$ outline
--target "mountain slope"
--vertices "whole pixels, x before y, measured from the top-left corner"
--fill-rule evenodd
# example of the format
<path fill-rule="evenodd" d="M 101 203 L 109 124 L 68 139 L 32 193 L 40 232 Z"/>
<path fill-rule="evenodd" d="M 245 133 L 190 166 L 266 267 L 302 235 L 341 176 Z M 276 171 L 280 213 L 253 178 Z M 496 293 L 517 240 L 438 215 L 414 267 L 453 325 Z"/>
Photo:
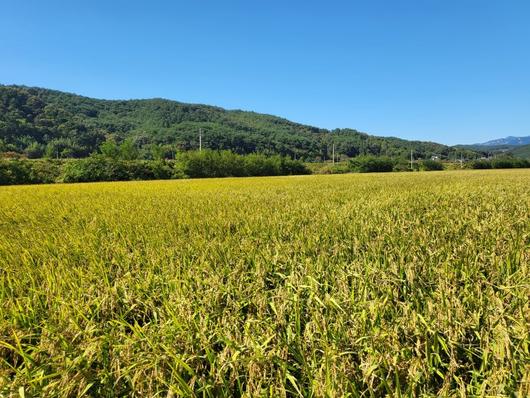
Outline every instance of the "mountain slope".
<path fill-rule="evenodd" d="M 487 146 L 491 147 L 510 146 L 519 146 L 526 145 L 530 144 L 530 136 L 518 137 L 508 136 L 508 137 L 492 140 L 482 143 L 473 145 L 478 146 Z"/>
<path fill-rule="evenodd" d="M 98 150 L 99 145 L 106 140 L 122 141 L 129 138 L 137 148 L 145 149 L 155 145 L 170 147 L 181 151 L 198 148 L 198 131 L 202 128 L 203 148 L 226 149 L 239 153 L 261 152 L 267 154 L 280 154 L 308 160 L 330 159 L 332 142 L 334 142 L 336 154 L 352 157 L 361 154 L 383 155 L 407 157 L 413 149 L 415 157 L 427 157 L 432 154 L 451 155 L 456 149 L 440 144 L 372 136 L 350 129 L 327 130 L 292 122 L 278 117 L 239 110 L 226 110 L 213 106 L 188 104 L 162 99 L 132 100 L 108 100 L 94 99 L 48 89 L 0 85 L 0 152 L 19 152 L 31 157 L 49 156 L 68 157 L 84 157 Z"/>
<path fill-rule="evenodd" d="M 530 159 L 530 144 L 526 145 L 519 146 L 510 151 L 511 154 L 516 157 L 526 159 Z"/>

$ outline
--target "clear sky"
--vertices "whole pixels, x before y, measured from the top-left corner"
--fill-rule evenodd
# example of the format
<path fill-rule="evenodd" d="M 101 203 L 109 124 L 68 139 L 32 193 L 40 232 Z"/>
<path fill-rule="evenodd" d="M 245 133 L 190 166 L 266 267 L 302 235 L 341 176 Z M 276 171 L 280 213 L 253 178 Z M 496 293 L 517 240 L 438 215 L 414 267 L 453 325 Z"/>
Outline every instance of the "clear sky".
<path fill-rule="evenodd" d="M 160 97 L 278 115 L 296 121 L 326 128 L 349 127 L 373 134 L 435 141 L 449 144 L 478 142 L 509 135 L 530 135 L 530 0 L 434 0 L 296 1 L 282 0 L 168 1 L 100 0 L 82 1 L 2 0 L 0 4 L 0 83 L 47 87 L 99 98 L 137 98 Z"/>

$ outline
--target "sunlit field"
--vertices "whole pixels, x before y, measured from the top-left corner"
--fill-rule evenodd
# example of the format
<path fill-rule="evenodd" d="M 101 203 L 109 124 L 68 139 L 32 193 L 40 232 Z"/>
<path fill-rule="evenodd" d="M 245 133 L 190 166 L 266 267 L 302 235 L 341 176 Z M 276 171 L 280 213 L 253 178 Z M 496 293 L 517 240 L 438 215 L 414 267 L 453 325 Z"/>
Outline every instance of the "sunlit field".
<path fill-rule="evenodd" d="M 503 170 L 194 180 L 0 187 L 0 396 L 161 396 L 377 397 L 386 396 L 524 396 L 530 392 L 530 170 Z"/>

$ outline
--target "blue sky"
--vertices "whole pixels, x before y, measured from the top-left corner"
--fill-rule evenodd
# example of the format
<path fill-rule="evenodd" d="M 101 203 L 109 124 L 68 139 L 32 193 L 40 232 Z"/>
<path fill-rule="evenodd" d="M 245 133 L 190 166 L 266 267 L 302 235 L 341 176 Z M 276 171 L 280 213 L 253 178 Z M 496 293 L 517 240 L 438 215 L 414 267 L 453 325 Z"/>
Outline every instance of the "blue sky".
<path fill-rule="evenodd" d="M 328 128 L 349 127 L 373 134 L 435 141 L 449 144 L 478 142 L 509 135 L 530 135 L 530 1 L 506 0 L 477 0 L 267 1 L 130 1 L 114 0 L 70 1 L 3 0 L 0 4 L 0 83 L 47 87 L 99 98 L 136 98 L 163 97 L 185 102 L 202 103 L 279 115 L 295 121 Z"/>

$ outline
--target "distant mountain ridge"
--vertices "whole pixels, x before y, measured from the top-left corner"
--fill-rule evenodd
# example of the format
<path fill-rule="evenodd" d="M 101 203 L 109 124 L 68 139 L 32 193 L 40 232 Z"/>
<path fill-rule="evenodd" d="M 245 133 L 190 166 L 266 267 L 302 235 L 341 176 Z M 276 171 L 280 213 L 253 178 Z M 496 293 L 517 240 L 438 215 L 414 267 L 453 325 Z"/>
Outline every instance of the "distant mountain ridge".
<path fill-rule="evenodd" d="M 0 153 L 18 153 L 31 158 L 47 157 L 68 158 L 86 157 L 98 151 L 101 144 L 109 140 L 120 142 L 127 140 L 140 151 L 140 158 L 149 158 L 153 152 L 163 150 L 166 157 L 175 151 L 184 151 L 198 149 L 198 134 L 202 130 L 202 149 L 229 150 L 241 154 L 256 153 L 277 154 L 308 161 L 330 159 L 332 154 L 349 158 L 361 155 L 385 156 L 409 158 L 412 150 L 415 159 L 436 157 L 453 158 L 462 152 L 477 155 L 473 150 L 453 147 L 431 142 L 405 140 L 401 138 L 372 136 L 353 129 L 341 129 L 329 130 L 293 122 L 275 116 L 237 110 L 227 110 L 213 106 L 183 103 L 166 99 L 112 100 L 95 99 L 49 89 L 11 85 L 0 85 Z"/>
<path fill-rule="evenodd" d="M 474 144 L 473 146 L 519 146 L 526 145 L 530 144 L 530 136 L 519 137 L 509 136 L 508 137 L 486 141 L 488 142 Z"/>

